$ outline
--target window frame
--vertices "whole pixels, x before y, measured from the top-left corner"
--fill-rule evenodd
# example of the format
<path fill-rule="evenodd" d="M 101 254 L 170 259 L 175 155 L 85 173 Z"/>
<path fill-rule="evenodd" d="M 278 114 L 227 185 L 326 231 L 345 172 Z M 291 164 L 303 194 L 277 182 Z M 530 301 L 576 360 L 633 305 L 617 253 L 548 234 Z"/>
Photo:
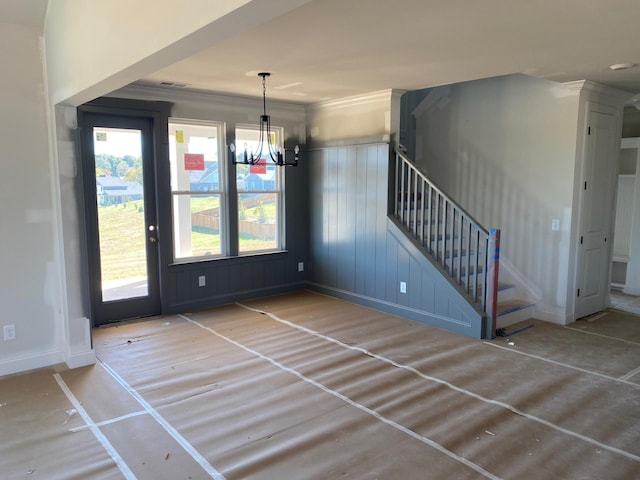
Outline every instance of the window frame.
<path fill-rule="evenodd" d="M 177 264 L 186 264 L 229 257 L 229 187 L 226 150 L 226 125 L 223 121 L 191 119 L 177 117 L 168 117 L 168 136 L 170 183 L 170 196 L 172 235 L 172 263 Z M 216 128 L 217 131 L 218 190 L 190 190 L 174 189 L 173 168 L 172 160 L 176 152 L 175 130 L 179 130 L 175 125 Z M 176 237 L 178 233 L 175 222 L 175 198 L 188 195 L 192 199 L 194 195 L 203 197 L 217 195 L 219 199 L 219 229 L 220 249 L 219 253 L 208 255 L 195 255 L 178 257 L 176 249 Z"/>

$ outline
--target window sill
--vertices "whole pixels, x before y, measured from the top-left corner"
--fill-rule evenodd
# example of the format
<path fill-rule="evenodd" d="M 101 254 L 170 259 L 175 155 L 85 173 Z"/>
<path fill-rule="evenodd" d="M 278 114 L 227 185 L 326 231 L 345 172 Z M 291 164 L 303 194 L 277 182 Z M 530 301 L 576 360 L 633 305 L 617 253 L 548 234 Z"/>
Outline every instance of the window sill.
<path fill-rule="evenodd" d="M 273 250 L 253 252 L 248 252 L 242 253 L 236 256 L 224 256 L 220 255 L 216 256 L 206 257 L 191 258 L 176 260 L 170 263 L 168 267 L 176 267 L 194 265 L 202 265 L 203 263 L 239 261 L 243 262 L 246 261 L 250 261 L 259 257 L 287 254 L 289 250 L 283 249 L 285 250 Z"/>

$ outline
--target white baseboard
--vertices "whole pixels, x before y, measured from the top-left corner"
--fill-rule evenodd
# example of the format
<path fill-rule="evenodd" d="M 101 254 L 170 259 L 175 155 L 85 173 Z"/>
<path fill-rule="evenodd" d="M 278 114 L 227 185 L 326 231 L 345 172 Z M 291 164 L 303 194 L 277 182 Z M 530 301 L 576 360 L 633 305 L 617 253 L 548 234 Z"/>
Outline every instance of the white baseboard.
<path fill-rule="evenodd" d="M 574 321 L 564 308 L 556 307 L 548 305 L 536 303 L 534 306 L 534 318 L 561 325 L 566 325 Z"/>
<path fill-rule="evenodd" d="M 75 352 L 69 354 L 65 362 L 67 366 L 71 369 L 77 368 L 85 366 L 92 365 L 96 363 L 96 358 L 95 353 L 93 349 L 87 351 Z"/>
<path fill-rule="evenodd" d="M 14 374 L 51 366 L 65 362 L 65 351 L 58 349 L 45 352 L 40 352 L 36 354 L 26 355 L 22 355 L 0 361 L 0 376 Z"/>

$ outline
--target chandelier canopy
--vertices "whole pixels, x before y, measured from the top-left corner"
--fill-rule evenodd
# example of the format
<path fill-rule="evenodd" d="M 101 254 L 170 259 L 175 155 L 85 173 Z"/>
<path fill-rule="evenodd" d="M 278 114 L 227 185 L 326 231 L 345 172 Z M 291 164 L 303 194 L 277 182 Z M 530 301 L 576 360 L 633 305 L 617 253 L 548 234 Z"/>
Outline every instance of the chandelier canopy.
<path fill-rule="evenodd" d="M 266 112 L 266 78 L 270 76 L 270 72 L 262 72 L 257 75 L 262 78 L 263 92 L 263 112 L 260 116 L 259 137 L 259 142 L 255 151 L 249 151 L 246 142 L 241 160 L 238 160 L 236 154 L 236 148 L 233 143 L 229 145 L 232 160 L 234 164 L 238 164 L 255 165 L 264 163 L 267 158 L 278 166 L 298 166 L 300 148 L 297 144 L 293 150 L 293 161 L 287 161 L 285 155 L 286 151 L 274 142 L 275 136 L 271 131 L 270 117 Z"/>

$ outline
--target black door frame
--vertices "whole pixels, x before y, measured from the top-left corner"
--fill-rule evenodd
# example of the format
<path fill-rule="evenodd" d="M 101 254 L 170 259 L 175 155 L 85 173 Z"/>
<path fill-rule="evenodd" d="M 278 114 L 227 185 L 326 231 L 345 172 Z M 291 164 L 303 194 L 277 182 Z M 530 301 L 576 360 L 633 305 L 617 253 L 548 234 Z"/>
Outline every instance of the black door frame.
<path fill-rule="evenodd" d="M 82 178 L 86 243 L 86 263 L 89 291 L 88 289 L 92 324 L 96 326 L 126 319 L 162 314 L 162 293 L 163 287 L 161 261 L 163 250 L 160 234 L 159 212 L 163 209 L 170 208 L 158 192 L 167 191 L 168 174 L 159 165 L 168 165 L 168 138 L 167 129 L 170 105 L 163 102 L 149 102 L 108 98 L 95 100 L 78 108 L 78 116 L 79 134 L 77 138 L 80 152 L 78 163 Z M 143 157 L 145 177 L 145 226 L 154 225 L 157 242 L 147 242 L 148 271 L 149 279 L 149 296 L 120 301 L 102 302 L 102 295 L 98 235 L 95 172 L 95 158 L 93 154 L 93 126 L 133 128 L 144 130 L 143 137 Z M 169 230 L 162 237 L 170 240 L 171 235 Z"/>

